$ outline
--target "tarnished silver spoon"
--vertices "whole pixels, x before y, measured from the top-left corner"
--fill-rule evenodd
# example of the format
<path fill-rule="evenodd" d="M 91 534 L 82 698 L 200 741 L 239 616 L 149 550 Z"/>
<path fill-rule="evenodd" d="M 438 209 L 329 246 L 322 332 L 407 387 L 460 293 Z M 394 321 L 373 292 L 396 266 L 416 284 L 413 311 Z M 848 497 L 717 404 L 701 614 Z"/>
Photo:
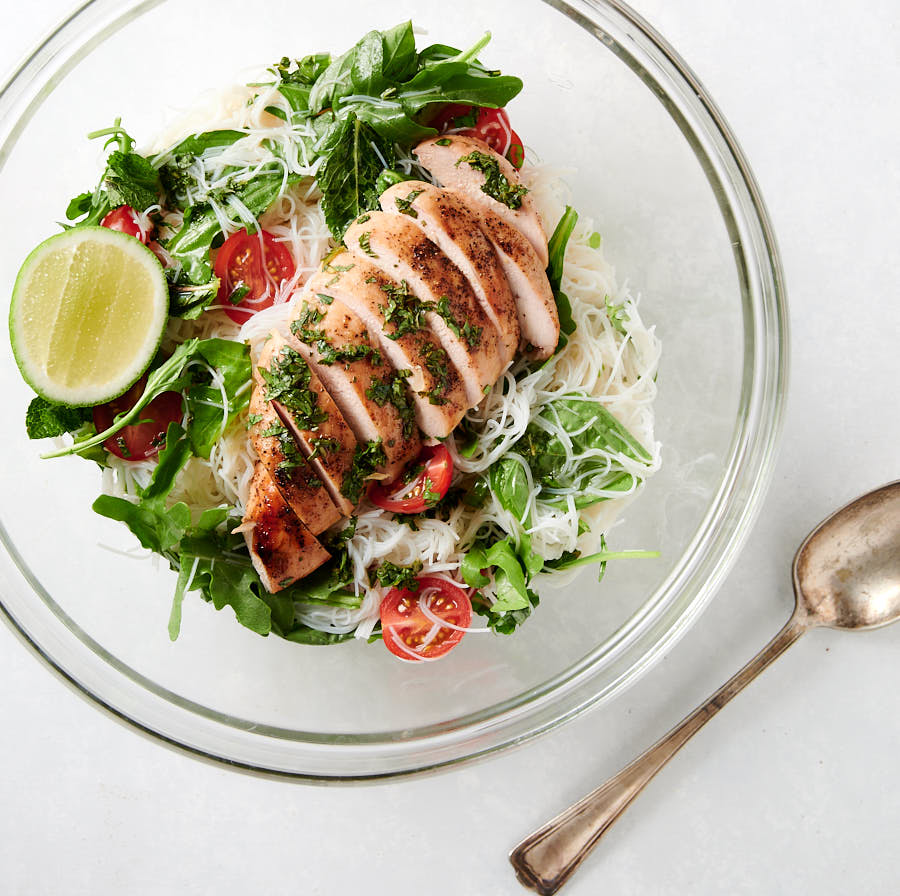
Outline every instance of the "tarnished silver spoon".
<path fill-rule="evenodd" d="M 792 563 L 796 608 L 786 625 L 763 650 L 701 706 L 625 769 L 521 842 L 509 855 L 520 882 L 545 896 L 556 893 L 606 831 L 668 760 L 715 714 L 807 630 L 819 626 L 849 630 L 869 629 L 886 625 L 900 618 L 900 480 L 859 497 L 820 524 L 802 543 Z"/>

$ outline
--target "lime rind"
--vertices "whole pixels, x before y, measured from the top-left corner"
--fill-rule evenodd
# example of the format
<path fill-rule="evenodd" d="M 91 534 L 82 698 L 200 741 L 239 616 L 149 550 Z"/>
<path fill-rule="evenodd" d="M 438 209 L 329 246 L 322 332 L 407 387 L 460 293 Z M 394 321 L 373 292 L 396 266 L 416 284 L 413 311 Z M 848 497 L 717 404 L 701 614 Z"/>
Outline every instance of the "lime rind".
<path fill-rule="evenodd" d="M 10 343 L 22 377 L 35 392 L 52 403 L 74 407 L 98 405 L 119 396 L 138 380 L 154 359 L 164 334 L 169 308 L 168 286 L 163 269 L 155 254 L 134 237 L 102 227 L 76 227 L 48 238 L 34 249 L 25 260 L 14 285 L 9 317 Z"/>

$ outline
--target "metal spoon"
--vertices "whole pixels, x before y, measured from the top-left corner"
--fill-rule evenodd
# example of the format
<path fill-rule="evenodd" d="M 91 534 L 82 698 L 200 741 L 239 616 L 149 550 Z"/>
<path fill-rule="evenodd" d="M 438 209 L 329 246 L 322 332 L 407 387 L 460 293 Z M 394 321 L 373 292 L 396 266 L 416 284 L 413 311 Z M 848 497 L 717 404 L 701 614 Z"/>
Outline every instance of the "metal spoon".
<path fill-rule="evenodd" d="M 508 856 L 521 883 L 546 896 L 557 892 L 605 832 L 661 768 L 708 720 L 805 632 L 817 626 L 849 630 L 869 629 L 886 625 L 900 618 L 900 480 L 860 497 L 825 520 L 804 540 L 792 563 L 796 608 L 786 625 L 763 650 L 701 706 L 625 769 L 521 842 Z"/>

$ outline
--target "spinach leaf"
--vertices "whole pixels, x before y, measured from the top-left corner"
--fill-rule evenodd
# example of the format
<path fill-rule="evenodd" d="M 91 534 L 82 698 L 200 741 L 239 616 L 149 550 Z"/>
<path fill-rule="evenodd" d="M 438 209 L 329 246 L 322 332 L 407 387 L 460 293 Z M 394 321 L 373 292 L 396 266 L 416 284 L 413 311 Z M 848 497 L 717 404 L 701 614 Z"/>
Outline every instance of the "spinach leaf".
<path fill-rule="evenodd" d="M 248 345 L 229 340 L 211 338 L 198 342 L 195 357 L 204 360 L 216 373 L 222 384 L 222 388 L 213 384 L 211 371 L 195 368 L 191 371 L 198 371 L 195 380 L 185 391 L 185 400 L 189 414 L 188 433 L 194 455 L 208 459 L 212 447 L 222 434 L 227 425 L 249 404 L 251 389 L 251 363 Z M 228 408 L 223 407 L 223 388 Z"/>
<path fill-rule="evenodd" d="M 224 148 L 232 145 L 238 140 L 248 135 L 243 131 L 221 129 L 205 132 L 189 136 L 165 152 L 174 156 L 186 155 L 199 156 L 210 150 Z"/>
<path fill-rule="evenodd" d="M 548 260 L 547 276 L 551 286 L 556 304 L 560 323 L 560 337 L 555 352 L 560 351 L 567 343 L 567 336 L 575 331 L 576 325 L 572 316 L 571 304 L 567 295 L 562 291 L 561 286 L 566 248 L 578 218 L 577 212 L 567 205 L 565 211 L 557 225 L 548 244 Z"/>
<path fill-rule="evenodd" d="M 209 254 L 215 240 L 222 232 L 218 217 L 209 205 L 199 205 L 188 208 L 181 227 L 176 234 L 166 241 L 165 248 L 181 266 L 186 279 L 196 285 L 208 284 L 212 276 L 212 269 Z M 278 165 L 264 167 L 252 180 L 237 187 L 231 194 L 256 217 L 262 214 L 281 194 L 284 184 L 284 172 Z M 300 176 L 290 175 L 287 183 L 296 182 Z M 226 208 L 229 204 L 229 196 L 225 196 L 222 203 Z"/>
<path fill-rule="evenodd" d="M 489 627 L 499 633 L 508 634 L 515 630 L 530 614 L 539 601 L 538 595 L 527 586 L 533 574 L 542 566 L 543 562 L 530 548 L 530 539 L 520 540 L 517 549 L 511 536 L 488 545 L 475 544 L 462 560 L 461 573 L 465 582 L 473 588 L 482 588 L 491 581 L 481 570 L 492 572 L 497 599 L 492 604 L 477 592 L 473 599 L 473 609 L 479 614 L 487 617 Z"/>
<path fill-rule="evenodd" d="M 489 467 L 489 479 L 490 489 L 502 507 L 511 513 L 518 521 L 527 527 L 528 523 L 526 515 L 530 490 L 525 469 L 523 463 L 515 456 L 505 455 Z"/>
<path fill-rule="evenodd" d="M 635 437 L 599 402 L 586 396 L 574 395 L 549 402 L 542 410 L 540 417 L 567 432 L 577 461 L 573 470 L 565 471 L 567 453 L 560 437 L 533 420 L 517 445 L 519 452 L 530 465 L 534 479 L 551 488 L 578 487 L 574 505 L 580 509 L 604 500 L 588 490 L 627 491 L 633 487 L 635 477 L 618 462 L 591 454 L 594 449 L 622 454 L 634 461 L 645 464 L 651 462 L 651 456 Z M 564 501 L 542 492 L 540 499 L 564 506 Z"/>

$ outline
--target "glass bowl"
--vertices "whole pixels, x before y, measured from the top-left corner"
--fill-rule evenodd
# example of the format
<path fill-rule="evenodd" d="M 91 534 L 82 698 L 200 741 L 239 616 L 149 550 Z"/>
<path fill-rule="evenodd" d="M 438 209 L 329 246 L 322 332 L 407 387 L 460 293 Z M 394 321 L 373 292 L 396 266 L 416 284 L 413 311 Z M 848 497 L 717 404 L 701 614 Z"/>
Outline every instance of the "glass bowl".
<path fill-rule="evenodd" d="M 486 29 L 495 35 L 483 59 L 523 78 L 526 87 L 510 108 L 516 128 L 544 161 L 569 168 L 575 206 L 602 232 L 607 256 L 642 299 L 642 313 L 663 339 L 656 432 L 663 445 L 663 467 L 632 506 L 610 542 L 616 548 L 658 548 L 661 560 L 612 563 L 601 585 L 590 568 L 563 591 L 545 590 L 540 608 L 513 637 L 468 637 L 445 663 L 398 664 L 379 646 L 306 647 L 254 635 L 194 596 L 185 603 L 181 638 L 172 645 L 165 632 L 174 575 L 105 548 L 128 549 L 129 533 L 89 510 L 99 488 L 97 470 L 77 459 L 43 462 L 25 436 L 22 415 L 29 399 L 8 347 L 1 350 L 0 375 L 9 410 L 2 425 L 0 594 L 7 619 L 35 651 L 85 695 L 135 727 L 193 753 L 257 771 L 328 781 L 384 777 L 446 766 L 522 742 L 617 694 L 671 647 L 712 597 L 748 532 L 769 478 L 781 420 L 787 363 L 787 328 L 781 272 L 770 224 L 747 163 L 717 108 L 687 66 L 654 30 L 620 2 L 554 1 L 421 3 L 414 19 L 431 40 L 467 46 Z M 319 5 L 264 0 L 249 18 L 234 0 L 93 0 L 68 19 L 28 58 L 0 94 L 0 183 L 7 208 L 17 215 L 0 246 L 0 279 L 7 295 L 26 251 L 54 230 L 69 198 L 96 182 L 101 150 L 83 136 L 121 116 L 131 133 L 144 140 L 203 90 L 236 81 L 244 67 L 326 48 L 342 50 L 369 28 L 390 26 L 403 14 L 348 0 Z"/>

